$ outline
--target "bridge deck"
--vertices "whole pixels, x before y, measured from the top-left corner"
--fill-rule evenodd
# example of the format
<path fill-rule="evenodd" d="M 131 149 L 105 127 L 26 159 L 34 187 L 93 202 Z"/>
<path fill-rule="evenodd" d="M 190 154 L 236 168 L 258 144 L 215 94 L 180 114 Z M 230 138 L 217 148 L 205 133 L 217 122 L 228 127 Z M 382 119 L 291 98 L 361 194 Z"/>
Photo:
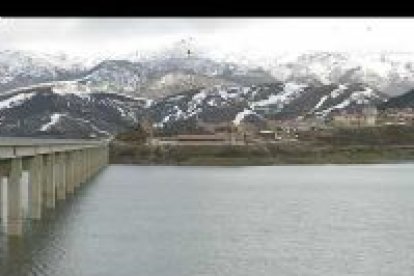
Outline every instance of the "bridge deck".
<path fill-rule="evenodd" d="M 11 137 L 0 137 L 0 159 L 8 159 L 12 158 L 28 156 L 32 156 L 38 154 L 45 154 L 55 152 L 59 152 L 68 151 L 87 148 L 99 147 L 104 146 L 108 144 L 109 140 L 98 140 L 76 139 L 49 139 L 33 138 Z"/>
<path fill-rule="evenodd" d="M 19 236 L 23 234 L 23 226 L 26 218 L 35 219 L 41 219 L 42 208 L 55 208 L 57 200 L 64 200 L 68 194 L 73 194 L 76 188 L 85 183 L 95 174 L 108 163 L 108 140 L 49 139 L 5 137 L 0 137 L 0 215 L 1 219 L 0 230 L 4 230 L 7 235 Z M 27 185 L 29 193 L 24 195 L 22 191 L 23 185 Z M 29 209 L 25 209 L 22 204 L 23 200 L 28 203 Z M 27 178 L 23 179 L 23 171 L 27 172 Z"/>

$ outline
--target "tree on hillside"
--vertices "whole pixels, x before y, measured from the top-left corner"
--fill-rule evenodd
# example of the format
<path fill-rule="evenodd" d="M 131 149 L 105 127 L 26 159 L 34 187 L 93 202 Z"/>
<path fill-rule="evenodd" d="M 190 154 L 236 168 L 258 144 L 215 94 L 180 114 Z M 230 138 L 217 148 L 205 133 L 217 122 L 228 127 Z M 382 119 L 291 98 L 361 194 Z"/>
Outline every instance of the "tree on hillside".
<path fill-rule="evenodd" d="M 119 133 L 116 137 L 116 139 L 121 141 L 136 142 L 142 144 L 144 144 L 149 136 L 149 134 L 145 129 L 142 124 L 143 123 L 138 123 L 138 124 L 134 129 L 121 133 Z"/>

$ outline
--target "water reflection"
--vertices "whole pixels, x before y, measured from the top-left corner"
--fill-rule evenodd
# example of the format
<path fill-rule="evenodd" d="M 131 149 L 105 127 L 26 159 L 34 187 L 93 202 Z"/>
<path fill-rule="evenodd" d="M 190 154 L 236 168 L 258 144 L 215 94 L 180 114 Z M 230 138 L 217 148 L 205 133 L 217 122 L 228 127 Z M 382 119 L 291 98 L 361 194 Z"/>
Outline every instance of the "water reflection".
<path fill-rule="evenodd" d="M 27 234 L 22 239 L 10 239 L 0 235 L 0 276 L 31 275 L 87 276 L 94 275 L 151 275 L 185 276 L 204 275 L 271 276 L 276 275 L 337 276 L 354 275 L 375 276 L 380 275 L 413 276 L 414 238 L 412 234 L 414 227 L 414 165 L 383 165 L 379 166 L 244 167 L 234 168 L 110 166 L 66 201 L 58 204 L 56 209 L 47 213 L 41 221 L 26 225 Z"/>

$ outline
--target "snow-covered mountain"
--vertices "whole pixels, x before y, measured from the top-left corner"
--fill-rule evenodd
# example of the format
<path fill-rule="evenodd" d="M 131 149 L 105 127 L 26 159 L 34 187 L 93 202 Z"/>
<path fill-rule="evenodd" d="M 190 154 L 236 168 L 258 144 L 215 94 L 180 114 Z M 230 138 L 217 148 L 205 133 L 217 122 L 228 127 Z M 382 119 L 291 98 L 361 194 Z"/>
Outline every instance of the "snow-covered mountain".
<path fill-rule="evenodd" d="M 314 85 L 307 85 L 291 82 L 276 82 L 272 83 L 247 86 L 216 86 L 204 89 L 194 90 L 168 97 L 154 103 L 150 109 L 154 121 L 158 127 L 172 127 L 185 121 L 193 123 L 200 121 L 208 123 L 227 122 L 232 122 L 237 125 L 244 120 L 255 116 L 258 121 L 268 119 L 294 119 L 301 118 L 311 115 L 323 118 L 329 117 L 332 111 L 352 109 L 357 106 L 378 105 L 386 101 L 388 97 L 384 94 L 364 84 Z"/>
<path fill-rule="evenodd" d="M 271 55 L 266 58 L 251 58 L 241 55 L 226 59 L 226 55 L 216 58 L 206 49 L 190 47 L 186 41 L 139 56 L 128 55 L 120 59 L 91 59 L 86 61 L 62 55 L 49 55 L 26 52 L 0 51 L 0 135 L 50 135 L 70 137 L 83 137 L 98 135 L 110 135 L 133 126 L 144 116 L 150 116 L 156 126 L 174 127 L 178 124 L 201 122 L 233 122 L 237 125 L 244 120 L 262 121 L 266 118 L 283 119 L 299 118 L 311 115 L 327 118 L 334 110 L 353 108 L 360 105 L 382 105 L 390 95 L 398 95 L 411 89 L 414 84 L 414 54 L 400 53 L 350 53 L 316 52 L 300 54 Z"/>
<path fill-rule="evenodd" d="M 84 74 L 90 64 L 86 63 L 82 60 L 71 58 L 65 55 L 52 55 L 22 51 L 0 51 L 0 93 L 13 89 L 19 88 L 46 82 L 64 80 L 70 80 L 78 77 Z"/>
<path fill-rule="evenodd" d="M 261 124 L 267 119 L 296 119 L 311 115 L 327 119 L 333 110 L 342 110 L 363 105 L 377 105 L 382 103 L 388 98 L 384 94 L 364 84 L 331 85 L 307 85 L 291 82 L 274 82 L 265 84 L 249 85 L 216 85 L 203 88 L 197 88 L 154 100 L 146 98 L 139 98 L 120 94 L 103 92 L 96 92 L 86 89 L 76 81 L 66 81 L 53 83 L 0 95 L 0 134 L 7 136 L 39 136 L 78 137 L 110 136 L 119 132 L 136 126 L 143 117 L 150 118 L 156 127 L 171 129 L 179 128 L 186 125 L 196 125 L 201 122 L 210 123 L 219 123 L 232 122 L 237 125 L 246 120 Z"/>
<path fill-rule="evenodd" d="M 385 93 L 392 96 L 398 95 L 414 87 L 414 53 L 388 52 L 311 52 L 294 55 L 290 54 L 273 57 L 256 62 L 265 68 L 270 71 L 275 78 L 282 81 L 293 81 L 307 83 L 320 83 L 324 84 L 339 83 L 364 83 Z"/>
<path fill-rule="evenodd" d="M 305 84 L 326 84 L 364 83 L 391 96 L 398 95 L 414 87 L 414 53 L 376 52 L 320 52 L 294 53 L 233 53 L 218 55 L 211 50 L 191 40 L 183 40 L 169 46 L 155 50 L 121 55 L 116 59 L 95 58 L 83 59 L 72 57 L 62 54 L 56 55 L 17 51 L 0 51 L 0 93 L 12 89 L 45 82 L 63 80 L 84 79 L 92 91 L 102 91 L 157 98 L 193 88 L 198 88 L 221 84 L 238 84 L 249 85 L 275 81 L 294 82 Z"/>
<path fill-rule="evenodd" d="M 217 62 L 202 55 L 188 55 L 184 48 L 175 46 L 154 52 L 138 59 L 131 55 L 125 56 L 121 59 L 100 59 L 94 58 L 82 59 L 61 54 L 47 54 L 24 51 L 0 51 L 0 94 L 16 89 L 18 90 L 24 87 L 57 81 L 68 81 L 77 80 L 91 91 L 116 93 L 153 98 L 158 98 L 193 88 L 198 88 L 220 84 L 243 83 L 247 84 L 274 81 L 273 77 L 267 72 L 237 64 L 225 62 Z"/>
<path fill-rule="evenodd" d="M 340 52 L 331 51 L 281 52 L 256 51 L 252 49 L 237 52 L 220 49 L 219 47 L 207 47 L 194 40 L 183 40 L 162 51 L 144 54 L 143 57 L 171 56 L 172 51 L 176 55 L 186 56 L 186 49 L 191 49 L 193 55 L 213 60 L 219 63 L 231 63 L 248 68 L 263 68 L 279 81 L 289 81 L 307 83 L 333 84 L 338 83 L 364 83 L 392 96 L 403 93 L 414 87 L 414 52 L 370 51 L 362 52 L 358 51 Z"/>
<path fill-rule="evenodd" d="M 5 95 L 0 95 L 0 132 L 2 136 L 47 136 L 71 138 L 86 138 L 100 136 L 109 136 L 137 125 L 138 119 L 145 108 L 152 103 L 148 100 L 129 97 L 112 93 L 99 93 L 75 90 L 68 90 L 68 83 L 63 86 L 55 85 L 39 87 L 31 89 L 19 91 Z"/>
<path fill-rule="evenodd" d="M 234 64 L 224 63 L 218 63 L 208 59 L 200 58 L 191 58 L 172 57 L 165 59 L 160 59 L 138 62 L 133 62 L 125 60 L 107 60 L 90 69 L 84 76 L 78 79 L 78 83 L 91 91 L 100 92 L 105 91 L 155 99 L 160 98 L 191 89 L 206 87 L 223 84 L 249 84 L 269 82 L 276 80 L 270 74 L 262 70 L 255 70 Z"/>

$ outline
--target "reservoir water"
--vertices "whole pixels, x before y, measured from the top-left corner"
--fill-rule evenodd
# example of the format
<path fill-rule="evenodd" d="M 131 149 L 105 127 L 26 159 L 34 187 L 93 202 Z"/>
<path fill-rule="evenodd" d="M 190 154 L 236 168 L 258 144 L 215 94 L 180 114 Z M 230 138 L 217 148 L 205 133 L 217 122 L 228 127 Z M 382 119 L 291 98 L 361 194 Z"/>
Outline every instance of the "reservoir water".
<path fill-rule="evenodd" d="M 28 223 L 25 236 L 20 239 L 11 239 L 0 234 L 0 275 L 8 276 L 21 275 L 85 276 L 122 275 L 164 276 L 225 275 L 241 276 L 276 275 L 319 276 L 323 275 L 414 276 L 414 164 L 390 165 L 317 166 L 227 167 L 109 166 L 82 188 L 69 200 L 59 204 L 55 210 L 46 213 L 44 219 L 36 223 Z"/>

